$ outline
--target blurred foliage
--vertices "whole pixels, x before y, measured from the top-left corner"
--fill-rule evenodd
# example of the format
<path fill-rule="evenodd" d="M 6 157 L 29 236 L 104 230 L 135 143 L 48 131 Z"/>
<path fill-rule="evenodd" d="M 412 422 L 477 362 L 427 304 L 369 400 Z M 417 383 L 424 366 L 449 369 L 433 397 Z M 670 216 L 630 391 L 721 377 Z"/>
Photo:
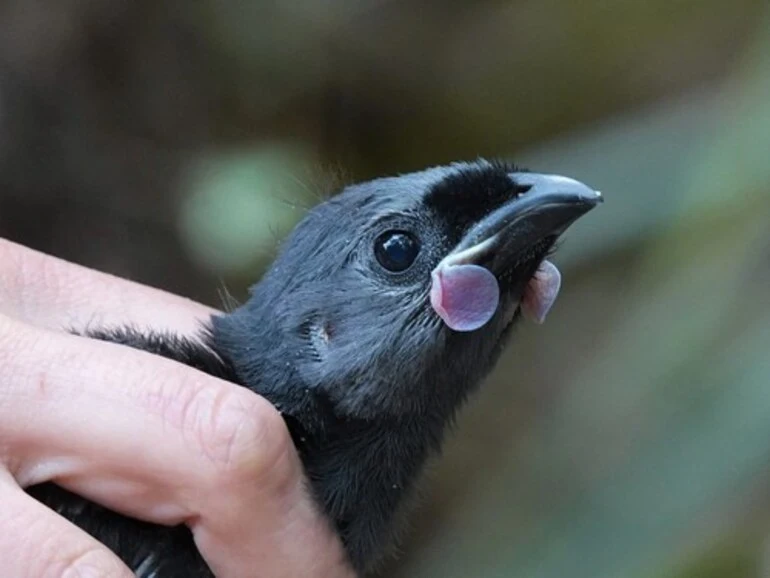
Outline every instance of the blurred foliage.
<path fill-rule="evenodd" d="M 419 1 L 393 0 L 286 1 L 208 0 L 187 4 L 158 0 L 4 0 L 0 5 L 0 235 L 69 259 L 217 304 L 222 283 L 239 297 L 273 256 L 279 239 L 336 183 L 482 155 L 506 156 L 530 167 L 577 177 L 603 190 L 607 203 L 573 229 L 557 257 L 565 276 L 563 294 L 544 327 L 524 326 L 495 374 L 462 415 L 443 458 L 430 467 L 423 500 L 400 559 L 382 574 L 395 577 L 746 578 L 770 575 L 770 53 L 770 8 L 765 0 L 615 0 Z"/>
<path fill-rule="evenodd" d="M 268 144 L 257 150 L 238 149 L 234 152 L 206 155 L 188 170 L 185 196 L 181 208 L 180 222 L 182 235 L 194 258 L 198 259 L 202 267 L 228 274 L 247 271 L 251 276 L 259 263 L 274 256 L 271 252 L 266 255 L 255 252 L 255 247 L 274 248 L 291 229 L 304 210 L 319 200 L 312 190 L 298 191 L 298 187 L 306 187 L 297 173 L 302 151 Z M 270 219 L 261 226 L 255 226 L 254 218 L 262 215 L 268 215 Z"/>

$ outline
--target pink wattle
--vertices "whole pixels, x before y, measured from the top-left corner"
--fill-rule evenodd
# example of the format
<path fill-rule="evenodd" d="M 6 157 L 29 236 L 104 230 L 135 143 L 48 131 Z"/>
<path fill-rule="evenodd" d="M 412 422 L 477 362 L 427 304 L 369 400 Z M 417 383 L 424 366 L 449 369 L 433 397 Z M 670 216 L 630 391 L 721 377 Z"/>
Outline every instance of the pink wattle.
<path fill-rule="evenodd" d="M 558 296 L 561 284 L 561 275 L 557 267 L 548 260 L 544 260 L 533 277 L 526 286 L 521 303 L 521 309 L 524 316 L 538 324 L 542 324 Z"/>
<path fill-rule="evenodd" d="M 439 266 L 432 272 L 432 285 L 430 295 L 431 305 L 447 326 L 456 331 L 469 332 L 481 328 L 494 316 L 499 303 L 500 293 L 496 277 L 488 270 L 480 266 L 471 264 Z"/>

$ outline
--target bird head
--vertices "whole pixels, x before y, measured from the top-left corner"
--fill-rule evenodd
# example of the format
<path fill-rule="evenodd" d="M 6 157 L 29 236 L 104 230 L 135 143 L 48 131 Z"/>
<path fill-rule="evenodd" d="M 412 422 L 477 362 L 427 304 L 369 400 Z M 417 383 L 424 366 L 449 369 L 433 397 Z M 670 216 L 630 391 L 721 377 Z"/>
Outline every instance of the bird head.
<path fill-rule="evenodd" d="M 349 186 L 310 211 L 285 241 L 277 259 L 254 288 L 247 304 L 214 321 L 218 340 L 245 382 L 273 401 L 281 410 L 311 424 L 321 406 L 338 418 L 365 420 L 406 416 L 443 422 L 492 368 L 520 313 L 542 322 L 559 289 L 559 272 L 546 258 L 561 234 L 577 219 L 601 202 L 601 195 L 584 184 L 565 177 L 528 172 L 503 163 L 481 160 L 448 165 Z"/>

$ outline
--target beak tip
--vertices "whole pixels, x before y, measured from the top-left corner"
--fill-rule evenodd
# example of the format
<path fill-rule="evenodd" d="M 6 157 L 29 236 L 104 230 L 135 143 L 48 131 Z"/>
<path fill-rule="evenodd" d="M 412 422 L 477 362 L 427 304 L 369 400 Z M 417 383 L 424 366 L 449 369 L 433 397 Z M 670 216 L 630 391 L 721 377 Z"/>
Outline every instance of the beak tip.
<path fill-rule="evenodd" d="M 604 203 L 604 198 L 601 192 L 597 190 L 593 190 L 589 189 L 589 191 L 587 191 L 583 194 L 579 195 L 579 202 L 582 204 L 587 205 L 589 209 L 594 208 Z"/>

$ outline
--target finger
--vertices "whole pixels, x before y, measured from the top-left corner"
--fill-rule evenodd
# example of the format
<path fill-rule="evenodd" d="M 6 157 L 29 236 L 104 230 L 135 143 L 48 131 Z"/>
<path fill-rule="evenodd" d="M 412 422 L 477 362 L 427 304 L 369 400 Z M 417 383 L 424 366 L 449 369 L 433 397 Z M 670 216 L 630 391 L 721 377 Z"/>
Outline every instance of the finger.
<path fill-rule="evenodd" d="M 119 502 L 133 502 L 138 510 L 127 513 L 166 519 L 174 523 L 199 512 L 205 493 L 231 478 L 250 478 L 266 471 L 289 475 L 285 457 L 291 443 L 282 420 L 270 403 L 246 389 L 206 375 L 191 368 L 151 354 L 110 343 L 32 328 L 15 320 L 0 317 L 0 437 L 5 456 L 25 456 L 24 461 L 11 464 L 15 476 L 24 486 L 55 479 L 70 489 L 112 506 Z M 172 504 L 185 504 L 170 510 Z"/>
<path fill-rule="evenodd" d="M 6 471 L 0 475 L 0 563 L 3 569 L 2 575 L 20 578 L 132 578 L 132 573 L 118 558 L 96 540 L 32 498 L 16 485 Z"/>
<path fill-rule="evenodd" d="M 60 333 L 38 330 L 6 318 L 0 335 L 0 437 L 5 443 L 7 456 L 26 456 L 10 463 L 15 477 L 25 486 L 49 480 L 122 513 L 160 523 L 189 523 L 207 560 L 221 577 L 251 575 L 255 567 L 272 569 L 264 575 L 281 577 L 290 568 L 293 575 L 314 575 L 310 570 L 340 565 L 343 551 L 304 487 L 301 466 L 281 416 L 265 399 L 245 389 L 207 376 L 188 367 L 137 350 Z M 300 563 L 308 572 L 293 573 Z"/>
<path fill-rule="evenodd" d="M 218 512 L 217 517 L 202 517 L 191 525 L 198 546 L 216 575 L 220 577 L 268 576 L 272 578 L 292 578 L 299 576 L 334 578 L 354 578 L 355 574 L 349 565 L 342 545 L 326 519 L 320 513 L 303 479 L 296 477 L 293 484 L 271 489 L 252 485 L 238 501 L 231 500 L 225 491 L 212 497 L 218 502 L 212 510 Z"/>
<path fill-rule="evenodd" d="M 82 329 L 88 326 L 112 326 L 130 321 L 135 326 L 161 330 L 168 329 L 187 334 L 197 331 L 200 327 L 199 322 L 208 318 L 215 310 L 185 298 L 73 264 L 4 240 L 0 238 L 0 312 L 39 326 L 54 329 Z"/>

